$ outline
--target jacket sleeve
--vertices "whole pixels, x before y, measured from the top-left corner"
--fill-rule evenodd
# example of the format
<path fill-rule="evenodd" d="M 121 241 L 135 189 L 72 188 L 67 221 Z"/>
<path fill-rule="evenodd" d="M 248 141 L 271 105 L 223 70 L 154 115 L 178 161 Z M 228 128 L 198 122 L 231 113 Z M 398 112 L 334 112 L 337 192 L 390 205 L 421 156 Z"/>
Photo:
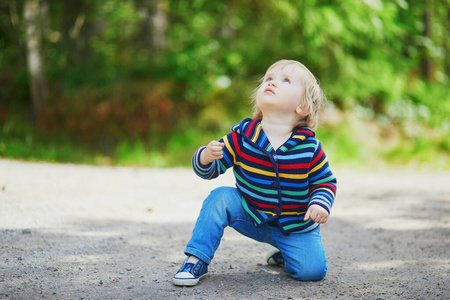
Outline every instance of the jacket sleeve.
<path fill-rule="evenodd" d="M 325 154 L 319 141 L 317 141 L 317 147 L 314 153 L 311 163 L 310 170 L 308 175 L 309 179 L 310 193 L 310 197 L 309 206 L 316 204 L 321 206 L 326 209 L 329 214 L 334 201 L 336 193 L 337 181 L 335 177 L 332 173 L 329 166 L 328 161 Z"/>
<path fill-rule="evenodd" d="M 237 143 L 237 132 L 231 132 L 231 133 L 219 140 L 219 142 L 223 142 L 225 145 L 222 151 L 223 155 L 223 158 L 215 161 L 207 165 L 202 165 L 200 162 L 200 156 L 202 152 L 206 149 L 206 146 L 200 147 L 195 153 L 192 159 L 192 164 L 194 172 L 200 177 L 208 180 L 213 179 L 226 172 L 226 170 L 234 165 L 236 152 L 235 142 Z"/>

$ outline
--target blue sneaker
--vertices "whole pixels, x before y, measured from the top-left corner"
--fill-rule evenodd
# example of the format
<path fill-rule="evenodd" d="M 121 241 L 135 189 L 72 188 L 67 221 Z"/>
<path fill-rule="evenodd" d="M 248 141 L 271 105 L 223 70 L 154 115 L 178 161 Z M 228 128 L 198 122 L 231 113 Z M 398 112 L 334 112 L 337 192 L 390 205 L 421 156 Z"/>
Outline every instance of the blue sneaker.
<path fill-rule="evenodd" d="M 181 267 L 175 275 L 172 280 L 173 284 L 179 286 L 194 286 L 198 284 L 200 280 L 206 276 L 208 271 L 206 263 L 200 259 L 195 263 L 187 263 L 188 257 L 186 259 Z"/>
<path fill-rule="evenodd" d="M 266 262 L 270 265 L 279 265 L 284 266 L 284 259 L 281 252 L 277 249 L 274 249 L 268 253 L 266 257 Z"/>

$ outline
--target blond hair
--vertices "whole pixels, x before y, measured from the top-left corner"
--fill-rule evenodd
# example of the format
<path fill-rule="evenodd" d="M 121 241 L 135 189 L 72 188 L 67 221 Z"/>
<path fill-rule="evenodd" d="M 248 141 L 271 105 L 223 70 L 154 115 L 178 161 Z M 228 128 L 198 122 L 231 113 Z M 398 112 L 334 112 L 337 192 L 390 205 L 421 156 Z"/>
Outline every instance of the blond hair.
<path fill-rule="evenodd" d="M 305 88 L 302 104 L 305 105 L 304 110 L 308 112 L 305 116 L 301 117 L 296 124 L 295 127 L 308 127 L 312 129 L 316 128 L 318 124 L 319 114 L 326 101 L 326 97 L 314 75 L 300 62 L 293 60 L 284 60 L 284 59 L 276 62 L 269 67 L 266 72 L 276 67 L 284 68 L 287 66 L 291 66 L 299 68 L 305 73 L 304 80 Z M 263 117 L 260 109 L 258 108 L 256 100 L 256 92 L 264 82 L 264 75 L 260 80 L 260 83 L 254 91 L 251 101 L 253 106 L 253 117 L 254 119 Z"/>

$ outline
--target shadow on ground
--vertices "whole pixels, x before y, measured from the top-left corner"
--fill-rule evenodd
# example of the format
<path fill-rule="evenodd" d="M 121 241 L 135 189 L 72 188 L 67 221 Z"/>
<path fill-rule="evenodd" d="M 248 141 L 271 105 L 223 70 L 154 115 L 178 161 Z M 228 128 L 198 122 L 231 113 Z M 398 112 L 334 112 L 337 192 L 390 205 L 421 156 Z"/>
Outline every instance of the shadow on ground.
<path fill-rule="evenodd" d="M 210 275 L 194 288 L 180 288 L 172 285 L 170 279 L 179 267 L 183 257 L 182 252 L 193 227 L 193 223 L 179 224 L 163 224 L 137 223 L 114 220 L 95 221 L 82 219 L 67 225 L 67 232 L 37 229 L 3 229 L 0 233 L 1 253 L 0 272 L 1 289 L 0 298 L 21 299 L 43 298 L 74 299 L 106 298 L 125 299 L 328 299 L 334 298 L 349 299 L 444 299 L 449 297 L 449 242 L 450 232 L 446 227 L 420 230 L 389 230 L 378 228 L 365 228 L 357 223 L 335 218 L 321 229 L 329 263 L 329 270 L 326 280 L 319 282 L 299 282 L 291 279 L 282 268 L 264 265 L 264 255 L 271 247 L 245 239 L 231 229 L 227 229 L 221 245 L 210 268 Z M 421 210 L 417 216 L 411 211 L 411 218 L 426 217 Z"/>
<path fill-rule="evenodd" d="M 208 182 L 199 180 L 190 170 L 114 168 L 18 162 L 0 159 L 0 292 L 0 299 L 355 299 L 450 299 L 450 173 L 412 173 L 408 172 L 378 173 L 337 172 L 339 189 L 329 222 L 321 227 L 323 240 L 328 259 L 328 274 L 324 281 L 316 282 L 299 282 L 292 279 L 282 268 L 266 266 L 264 258 L 270 246 L 251 241 L 228 228 L 209 270 L 211 274 L 196 287 L 184 288 L 172 286 L 171 279 L 184 259 L 183 250 L 189 238 L 202 201 L 214 186 L 235 184 L 232 177 Z"/>

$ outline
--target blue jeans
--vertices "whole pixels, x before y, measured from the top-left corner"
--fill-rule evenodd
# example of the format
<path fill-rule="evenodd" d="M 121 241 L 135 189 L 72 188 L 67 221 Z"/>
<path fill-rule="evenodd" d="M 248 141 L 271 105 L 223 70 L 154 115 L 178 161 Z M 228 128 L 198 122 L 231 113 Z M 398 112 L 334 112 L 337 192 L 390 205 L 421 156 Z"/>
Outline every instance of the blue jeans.
<path fill-rule="evenodd" d="M 284 258 L 285 264 L 285 268 L 293 278 L 305 281 L 321 280 L 325 277 L 327 270 L 326 258 L 321 239 L 319 227 L 307 233 L 292 233 L 288 236 L 282 234 L 278 228 L 266 224 L 257 229 L 252 219 L 243 209 L 241 203 L 241 194 L 236 188 L 230 187 L 221 187 L 212 191 L 205 200 L 194 228 L 192 236 L 186 247 L 185 252 L 186 255 L 193 255 L 210 264 L 219 245 L 226 226 L 230 226 L 242 234 L 259 242 L 267 243 L 275 247 L 280 250 Z"/>

